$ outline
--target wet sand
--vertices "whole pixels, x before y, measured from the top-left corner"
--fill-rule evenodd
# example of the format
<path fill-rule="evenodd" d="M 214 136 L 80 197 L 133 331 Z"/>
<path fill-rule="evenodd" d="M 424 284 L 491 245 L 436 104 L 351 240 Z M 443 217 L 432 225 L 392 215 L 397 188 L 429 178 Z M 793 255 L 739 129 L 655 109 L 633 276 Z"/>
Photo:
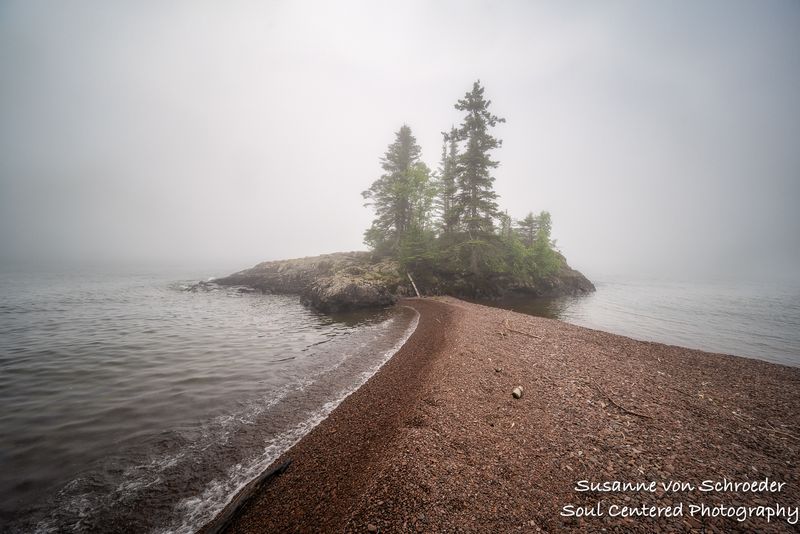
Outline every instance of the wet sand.
<path fill-rule="evenodd" d="M 748 359 L 635 340 L 556 321 L 468 303 L 450 298 L 405 300 L 421 314 L 418 328 L 400 351 L 362 387 L 344 401 L 332 414 L 274 464 L 293 459 L 292 467 L 257 492 L 231 524 L 227 532 L 555 532 L 564 530 L 622 532 L 685 531 L 732 532 L 787 532 L 799 529 L 782 518 L 750 518 L 743 522 L 728 518 L 690 517 L 688 505 L 800 506 L 800 369 Z M 786 483 L 779 492 L 666 492 L 659 486 L 654 492 L 575 492 L 577 481 L 667 482 L 675 479 L 699 485 L 703 480 L 760 481 L 766 478 Z M 609 517 L 610 505 L 674 507 L 683 503 L 682 517 Z M 561 517 L 564 505 L 603 511 L 600 517 Z M 513 399 L 512 388 L 522 385 L 523 398 Z"/>

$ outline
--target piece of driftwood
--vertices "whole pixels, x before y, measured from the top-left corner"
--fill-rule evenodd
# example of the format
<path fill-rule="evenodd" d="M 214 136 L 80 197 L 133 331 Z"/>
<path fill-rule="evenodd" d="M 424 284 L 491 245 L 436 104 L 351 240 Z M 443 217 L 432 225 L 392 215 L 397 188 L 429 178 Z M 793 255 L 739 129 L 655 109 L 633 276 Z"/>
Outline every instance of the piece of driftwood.
<path fill-rule="evenodd" d="M 225 532 L 244 506 L 264 484 L 273 478 L 284 473 L 292 463 L 291 458 L 273 468 L 266 471 L 245 486 L 217 516 L 199 531 L 203 534 L 221 534 Z"/>
<path fill-rule="evenodd" d="M 616 407 L 626 413 L 637 416 L 643 418 L 649 419 L 653 419 L 653 416 L 634 411 L 629 409 L 622 405 L 618 403 L 608 394 L 603 390 L 599 384 L 592 382 L 593 386 Z"/>
<path fill-rule="evenodd" d="M 417 297 L 421 297 L 421 296 L 413 279 L 411 276 L 410 272 L 407 272 L 407 276 L 409 279 L 413 287 Z"/>
<path fill-rule="evenodd" d="M 765 421 L 768 428 L 764 429 L 793 439 L 800 442 L 800 437 L 793 434 L 784 430 L 777 428 L 771 424 L 767 421 Z"/>
<path fill-rule="evenodd" d="M 506 318 L 503 325 L 507 330 L 536 339 L 542 339 L 542 337 L 519 330 L 512 328 L 509 324 L 508 320 Z"/>

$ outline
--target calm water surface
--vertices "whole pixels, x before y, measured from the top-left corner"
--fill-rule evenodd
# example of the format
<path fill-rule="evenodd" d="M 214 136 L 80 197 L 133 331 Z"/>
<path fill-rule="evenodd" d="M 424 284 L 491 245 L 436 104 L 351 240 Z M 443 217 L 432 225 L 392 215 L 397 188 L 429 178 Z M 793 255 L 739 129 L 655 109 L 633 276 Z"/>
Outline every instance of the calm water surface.
<path fill-rule="evenodd" d="M 640 339 L 760 359 L 785 365 L 800 366 L 800 286 L 788 283 L 780 284 L 733 282 L 681 282 L 658 279 L 638 279 L 606 277 L 595 282 L 597 292 L 583 297 L 550 299 L 513 298 L 483 303 L 534 315 L 559 319 L 575 324 Z"/>
<path fill-rule="evenodd" d="M 149 532 L 191 532 L 211 518 L 234 493 L 313 426 L 377 369 L 410 333 L 416 322 L 416 313 L 406 308 L 330 317 L 311 312 L 294 297 L 242 293 L 228 288 L 188 293 L 175 278 L 154 276 L 24 275 L 0 275 L 0 442 L 0 532 L 77 532 L 102 531 Z"/>

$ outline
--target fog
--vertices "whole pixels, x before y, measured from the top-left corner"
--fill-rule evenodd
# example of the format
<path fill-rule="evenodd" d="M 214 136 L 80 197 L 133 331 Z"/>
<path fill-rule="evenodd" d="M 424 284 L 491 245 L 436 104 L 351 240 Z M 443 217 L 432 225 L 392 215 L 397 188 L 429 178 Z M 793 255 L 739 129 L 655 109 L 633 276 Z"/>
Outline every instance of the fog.
<path fill-rule="evenodd" d="M 493 2 L 3 2 L 0 6 L 0 254 L 4 263 L 102 262 L 240 269 L 262 260 L 365 248 L 361 236 L 372 218 L 360 195 L 380 173 L 379 159 L 403 122 L 410 125 L 431 168 L 438 164 L 442 131 L 461 120 L 453 105 L 480 78 L 495 114 L 508 119 L 495 130 L 505 144 L 493 155 L 502 163 L 495 173 L 500 205 L 516 218 L 547 208 L 553 215 L 553 237 L 572 264 L 590 276 L 632 273 L 665 276 L 796 277 L 800 269 L 800 45 L 800 2 L 732 2 L 497 3 Z"/>

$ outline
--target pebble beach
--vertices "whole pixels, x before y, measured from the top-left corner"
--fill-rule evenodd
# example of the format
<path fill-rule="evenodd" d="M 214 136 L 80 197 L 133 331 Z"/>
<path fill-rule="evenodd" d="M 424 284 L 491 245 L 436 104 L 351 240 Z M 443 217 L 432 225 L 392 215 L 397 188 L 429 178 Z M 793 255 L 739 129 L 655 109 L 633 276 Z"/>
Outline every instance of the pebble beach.
<path fill-rule="evenodd" d="M 796 532 L 800 499 L 800 369 L 757 360 L 641 341 L 551 320 L 442 297 L 401 301 L 420 313 L 419 326 L 406 343 L 370 380 L 341 403 L 323 422 L 274 462 L 292 464 L 253 494 L 225 528 L 226 532 L 630 532 Z"/>

